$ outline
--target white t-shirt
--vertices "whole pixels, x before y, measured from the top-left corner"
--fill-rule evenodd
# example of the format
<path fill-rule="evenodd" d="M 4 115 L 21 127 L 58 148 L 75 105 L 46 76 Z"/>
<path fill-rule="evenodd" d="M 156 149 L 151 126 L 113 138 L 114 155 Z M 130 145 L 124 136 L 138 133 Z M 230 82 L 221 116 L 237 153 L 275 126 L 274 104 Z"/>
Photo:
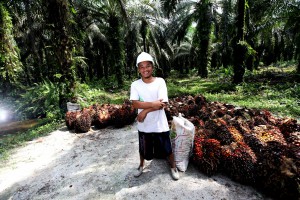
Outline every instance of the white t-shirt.
<path fill-rule="evenodd" d="M 150 83 L 146 83 L 142 81 L 142 79 L 137 80 L 132 83 L 131 85 L 130 100 L 137 100 L 145 102 L 150 102 L 155 101 L 163 98 L 163 102 L 168 102 L 168 97 L 166 84 L 164 79 L 162 78 L 156 77 L 154 81 Z M 137 127 L 139 131 L 148 133 L 152 132 L 154 133 L 169 131 L 169 128 L 167 118 L 164 109 L 160 109 L 162 110 L 158 110 L 151 112 L 149 112 L 143 122 L 138 122 L 138 123 Z M 138 113 L 139 113 L 144 109 L 138 109 Z"/>

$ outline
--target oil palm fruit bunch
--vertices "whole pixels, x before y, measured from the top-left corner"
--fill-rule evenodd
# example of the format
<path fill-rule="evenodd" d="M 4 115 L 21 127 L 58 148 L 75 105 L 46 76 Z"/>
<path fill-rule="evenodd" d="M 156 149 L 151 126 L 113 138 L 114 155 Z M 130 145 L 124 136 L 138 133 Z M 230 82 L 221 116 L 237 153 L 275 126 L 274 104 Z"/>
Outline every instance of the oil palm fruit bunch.
<path fill-rule="evenodd" d="M 233 109 L 234 116 L 239 116 L 243 118 L 243 120 L 248 121 L 246 120 L 250 120 L 252 116 L 251 117 L 251 113 L 249 109 L 238 107 L 237 107 Z"/>
<path fill-rule="evenodd" d="M 268 124 L 273 125 L 277 125 L 278 123 L 278 118 L 274 117 L 270 111 L 266 110 L 261 110 L 260 113 L 268 123 Z"/>
<path fill-rule="evenodd" d="M 221 148 L 222 161 L 223 171 L 224 172 L 230 177 L 234 180 L 245 184 L 251 184 L 255 182 L 255 178 L 254 171 L 257 160 L 256 156 L 249 146 L 246 143 L 242 142 L 233 142 L 229 145 L 223 145 Z"/>
<path fill-rule="evenodd" d="M 244 142 L 244 138 L 242 134 L 233 126 L 227 126 L 227 128 L 229 132 L 232 136 L 235 142 Z"/>
<path fill-rule="evenodd" d="M 207 102 L 206 98 L 202 95 L 198 95 L 194 97 L 194 99 L 195 103 L 201 107 L 204 106 L 206 106 L 208 102 Z"/>
<path fill-rule="evenodd" d="M 211 108 L 209 107 L 203 106 L 198 110 L 198 114 L 199 118 L 205 121 L 210 120 L 208 119 L 213 119 L 214 117 L 214 115 Z"/>
<path fill-rule="evenodd" d="M 137 113 L 135 109 L 132 105 L 132 104 L 129 100 L 125 100 L 122 107 L 127 110 L 129 114 L 126 119 L 126 125 L 132 124 L 135 120 L 137 116 Z"/>
<path fill-rule="evenodd" d="M 75 132 L 78 133 L 85 133 L 89 131 L 91 127 L 91 123 L 92 121 L 90 113 L 90 110 L 88 108 L 84 108 L 84 109 L 80 111 L 80 112 L 76 117 L 75 123 L 74 124 Z"/>
<path fill-rule="evenodd" d="M 266 146 L 268 142 L 274 141 L 279 143 L 283 145 L 287 145 L 286 141 L 278 128 L 274 126 L 270 125 L 260 125 L 258 126 L 254 126 L 250 133 L 248 134 L 244 134 L 244 138 L 245 142 L 249 145 L 256 154 L 260 154 L 262 148 Z"/>
<path fill-rule="evenodd" d="M 65 120 L 67 128 L 70 130 L 74 129 L 75 119 L 76 121 L 76 116 L 80 114 L 80 111 L 70 111 L 66 112 L 65 116 Z"/>
<path fill-rule="evenodd" d="M 262 148 L 261 152 L 258 157 L 256 174 L 257 176 L 256 182 L 256 186 L 261 190 L 267 194 L 277 199 L 299 199 L 300 193 L 299 186 L 300 188 L 300 180 L 299 165 L 296 164 L 299 160 L 288 157 L 290 151 L 287 145 L 280 144 L 280 143 L 275 141 L 271 141 L 266 143 L 268 144 Z"/>
<path fill-rule="evenodd" d="M 193 117 L 195 116 L 191 117 L 188 119 L 188 120 L 192 122 L 195 126 L 197 128 L 202 128 L 203 129 L 205 125 L 205 122 L 197 116 Z"/>
<path fill-rule="evenodd" d="M 208 139 L 202 138 L 198 136 L 199 137 L 195 137 L 194 142 L 193 154 L 192 161 L 197 167 L 200 171 L 210 176 L 215 174 L 218 172 L 220 163 L 221 153 L 221 148 L 220 143 L 218 140 L 212 139 Z"/>
<path fill-rule="evenodd" d="M 170 125 L 171 123 L 171 122 L 173 118 L 173 116 L 178 116 L 179 114 L 177 106 L 177 104 L 174 99 L 169 99 L 169 103 L 165 109 L 166 116 L 169 123 Z"/>
<path fill-rule="evenodd" d="M 221 145 L 227 145 L 235 141 L 233 136 L 231 132 L 228 129 L 228 123 L 222 118 L 215 118 L 217 119 L 213 119 L 206 121 L 205 126 L 206 129 L 210 129 L 212 134 L 210 137 L 219 141 L 220 141 Z"/>
<path fill-rule="evenodd" d="M 248 122 L 244 120 L 243 119 L 243 118 L 239 116 L 237 116 L 233 117 L 230 121 L 230 123 L 243 135 L 247 135 L 251 133 L 251 128 L 249 122 Z"/>
<path fill-rule="evenodd" d="M 294 132 L 300 131 L 300 125 L 296 123 L 298 122 L 297 121 L 296 119 L 288 118 L 284 118 L 280 120 L 278 120 L 278 126 L 280 130 L 285 137 L 289 137 L 289 133 L 290 134 Z"/>
<path fill-rule="evenodd" d="M 266 142 L 273 141 L 275 141 L 283 145 L 285 145 L 287 144 L 286 141 L 281 132 L 276 126 L 268 125 L 262 125 L 258 126 L 255 126 L 252 130 L 252 131 L 259 140 L 262 141 L 263 144 L 266 144 Z"/>
<path fill-rule="evenodd" d="M 96 114 L 99 108 L 99 105 L 97 104 L 93 104 L 87 108 L 91 109 L 90 110 L 90 113 L 92 121 L 92 125 L 91 123 L 92 126 L 95 125 L 96 119 Z"/>
<path fill-rule="evenodd" d="M 253 125 L 256 126 L 263 125 L 267 125 L 268 123 L 266 119 L 261 116 L 254 116 L 252 122 L 253 120 Z"/>
<path fill-rule="evenodd" d="M 286 139 L 288 142 L 288 144 L 290 148 L 293 151 L 291 152 L 293 157 L 297 158 L 299 161 L 300 164 L 300 131 L 298 132 L 294 132 L 289 134 L 289 135 Z"/>
<path fill-rule="evenodd" d="M 94 116 L 94 124 L 96 128 L 103 128 L 107 127 L 110 123 L 111 119 L 111 116 L 109 112 L 110 104 L 102 104 L 101 106 L 97 106 L 95 115 Z"/>
<path fill-rule="evenodd" d="M 183 97 L 177 97 L 173 99 L 173 106 L 175 106 L 178 111 L 178 112 L 183 114 L 183 116 L 187 117 L 188 111 L 188 106 L 187 101 L 186 103 L 187 97 L 185 96 L 181 96 Z"/>
<path fill-rule="evenodd" d="M 136 117 L 136 113 L 133 107 L 130 102 L 126 102 L 126 100 L 122 105 L 117 107 L 113 113 L 112 116 L 113 123 L 116 128 L 120 128 L 130 124 L 133 123 Z"/>

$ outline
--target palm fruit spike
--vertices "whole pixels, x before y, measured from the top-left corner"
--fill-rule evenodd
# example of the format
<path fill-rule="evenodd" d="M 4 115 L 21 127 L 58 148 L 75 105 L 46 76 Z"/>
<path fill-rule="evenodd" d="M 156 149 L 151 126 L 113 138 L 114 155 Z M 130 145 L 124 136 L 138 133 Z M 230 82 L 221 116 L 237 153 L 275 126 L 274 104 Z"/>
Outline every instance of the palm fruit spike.
<path fill-rule="evenodd" d="M 193 162 L 197 167 L 200 171 L 210 176 L 215 174 L 218 172 L 219 168 L 221 153 L 221 149 L 220 142 L 214 139 L 206 139 L 198 137 L 196 137 L 194 141 L 193 156 L 192 160 Z"/>
<path fill-rule="evenodd" d="M 92 122 L 89 109 L 85 109 L 85 108 L 79 113 L 81 114 L 77 115 L 75 122 L 75 132 L 78 133 L 85 133 L 89 131 L 91 127 L 91 120 Z"/>
<path fill-rule="evenodd" d="M 66 125 L 68 129 L 68 130 L 72 130 L 74 129 L 74 125 L 76 118 L 76 116 L 80 114 L 80 111 L 68 111 L 65 116 L 65 119 Z"/>
<path fill-rule="evenodd" d="M 229 144 L 235 141 L 233 136 L 228 129 L 228 123 L 224 120 L 222 118 L 218 118 L 216 119 L 208 120 L 205 124 L 205 128 L 207 129 L 211 129 L 213 133 L 211 136 L 211 138 L 217 139 L 222 145 Z"/>
<path fill-rule="evenodd" d="M 224 172 L 230 177 L 234 180 L 245 184 L 251 184 L 255 182 L 255 173 L 254 168 L 257 161 L 256 155 L 254 153 L 248 145 L 243 142 L 234 142 L 229 145 L 225 145 L 221 147 L 222 159 L 222 166 L 224 166 Z"/>
<path fill-rule="evenodd" d="M 266 146 L 264 146 L 259 155 L 257 168 L 256 173 L 257 177 L 256 186 L 260 189 L 265 193 L 277 199 L 295 199 L 299 198 L 300 193 L 299 186 L 300 182 L 299 181 L 300 176 L 298 168 L 296 164 L 297 160 L 288 157 L 288 153 L 289 151 L 288 146 L 279 143 L 275 141 L 270 141 L 272 142 L 268 142 Z"/>

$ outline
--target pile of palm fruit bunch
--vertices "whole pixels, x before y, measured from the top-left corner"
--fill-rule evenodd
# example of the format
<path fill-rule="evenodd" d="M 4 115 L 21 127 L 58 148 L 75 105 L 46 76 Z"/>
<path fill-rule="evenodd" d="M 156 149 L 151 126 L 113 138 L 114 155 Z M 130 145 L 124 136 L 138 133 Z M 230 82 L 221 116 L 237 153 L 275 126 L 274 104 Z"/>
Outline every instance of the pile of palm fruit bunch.
<path fill-rule="evenodd" d="M 120 104 L 104 104 L 100 105 L 98 104 L 94 104 L 90 106 L 79 111 L 70 111 L 66 112 L 65 117 L 66 126 L 70 130 L 74 129 L 76 133 L 84 133 L 88 132 L 93 125 L 96 128 L 104 128 L 109 126 L 113 126 L 117 128 L 120 128 L 133 123 L 136 117 L 136 113 L 134 108 L 129 100 L 125 100 L 123 104 L 119 105 Z"/>
<path fill-rule="evenodd" d="M 195 125 L 195 134 L 193 154 L 191 161 L 202 172 L 210 176 L 219 173 L 224 174 L 236 181 L 245 184 L 251 185 L 266 194 L 276 199 L 299 199 L 300 195 L 300 126 L 295 119 L 287 118 L 280 118 L 273 116 L 268 110 L 251 109 L 243 108 L 218 102 L 209 102 L 201 95 L 196 96 L 184 96 L 169 99 L 169 103 L 166 109 L 166 114 L 170 124 L 172 120 L 172 116 L 176 116 L 180 113 Z"/>

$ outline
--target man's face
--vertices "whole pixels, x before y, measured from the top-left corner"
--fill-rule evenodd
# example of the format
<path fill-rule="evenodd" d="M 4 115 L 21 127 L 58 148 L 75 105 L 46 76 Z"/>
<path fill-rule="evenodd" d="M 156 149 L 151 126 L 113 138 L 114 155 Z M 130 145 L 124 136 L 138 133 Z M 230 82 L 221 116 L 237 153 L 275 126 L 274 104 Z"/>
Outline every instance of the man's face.
<path fill-rule="evenodd" d="M 142 77 L 145 78 L 150 78 L 152 76 L 153 70 L 153 66 L 152 62 L 148 61 L 142 61 L 144 62 L 140 62 L 138 65 L 138 70 Z"/>

